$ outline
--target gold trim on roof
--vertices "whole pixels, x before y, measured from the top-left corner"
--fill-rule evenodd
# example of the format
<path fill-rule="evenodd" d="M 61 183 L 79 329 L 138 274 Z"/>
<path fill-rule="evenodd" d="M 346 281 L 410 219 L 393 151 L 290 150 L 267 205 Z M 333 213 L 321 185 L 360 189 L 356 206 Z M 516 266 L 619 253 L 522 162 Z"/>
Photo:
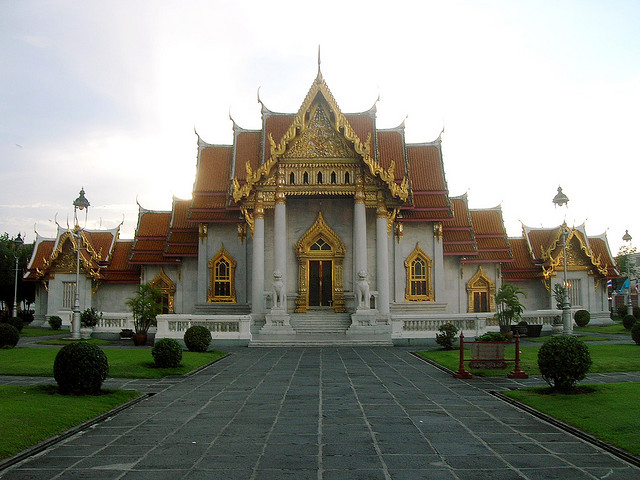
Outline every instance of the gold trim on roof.
<path fill-rule="evenodd" d="M 603 264 L 601 254 L 596 258 L 583 235 L 578 235 L 579 230 L 575 228 L 569 228 L 564 223 L 558 230 L 555 238 L 546 250 L 541 244 L 542 259 L 548 264 L 542 266 L 543 275 L 546 280 L 553 275 L 562 261 L 564 253 L 561 247 L 562 234 L 563 230 L 568 232 L 566 240 L 567 246 L 567 265 L 587 267 L 576 258 L 576 253 L 571 245 L 571 239 L 576 238 L 579 244 L 580 249 L 599 273 L 605 277 L 608 273 L 607 266 Z M 552 254 L 560 246 L 559 254 L 554 258 Z"/>
<path fill-rule="evenodd" d="M 400 184 L 396 184 L 394 172 L 396 162 L 392 161 L 388 169 L 384 169 L 371 154 L 371 134 L 369 133 L 365 141 L 361 141 L 342 112 L 319 72 L 316 78 L 296 116 L 278 144 L 277 144 L 270 133 L 267 138 L 270 148 L 270 156 L 261 166 L 254 171 L 248 161 L 245 166 L 247 174 L 246 183 L 241 186 L 237 178 L 233 178 L 233 197 L 235 202 L 239 202 L 250 195 L 256 185 L 264 177 L 270 176 L 274 167 L 280 158 L 284 156 L 289 144 L 308 128 L 309 123 L 316 117 L 308 115 L 318 94 L 322 95 L 332 112 L 334 117 L 333 128 L 347 140 L 353 144 L 353 150 L 360 156 L 372 176 L 380 178 L 387 186 L 392 196 L 397 198 L 404 202 L 408 197 L 408 180 L 405 176 Z"/>

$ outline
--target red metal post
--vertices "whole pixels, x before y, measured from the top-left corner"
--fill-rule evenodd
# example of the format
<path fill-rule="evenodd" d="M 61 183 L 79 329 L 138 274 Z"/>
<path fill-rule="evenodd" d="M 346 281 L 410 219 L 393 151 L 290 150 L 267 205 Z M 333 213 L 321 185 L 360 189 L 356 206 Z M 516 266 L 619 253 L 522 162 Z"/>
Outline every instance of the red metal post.
<path fill-rule="evenodd" d="M 459 369 L 453 376 L 458 379 L 467 379 L 472 378 L 473 375 L 465 369 L 464 362 L 464 336 L 462 332 L 460 334 L 460 348 L 459 353 L 460 351 Z"/>
<path fill-rule="evenodd" d="M 523 379 L 530 378 L 528 374 L 520 369 L 520 337 L 519 332 L 516 332 L 515 339 L 515 370 L 508 374 L 508 377 L 511 378 Z"/>

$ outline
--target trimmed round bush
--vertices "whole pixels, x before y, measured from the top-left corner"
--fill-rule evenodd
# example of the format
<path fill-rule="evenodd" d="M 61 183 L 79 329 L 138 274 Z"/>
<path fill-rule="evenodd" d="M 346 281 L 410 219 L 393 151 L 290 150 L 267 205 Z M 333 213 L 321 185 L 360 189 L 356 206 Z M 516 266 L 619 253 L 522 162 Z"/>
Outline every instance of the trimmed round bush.
<path fill-rule="evenodd" d="M 577 310 L 574 315 L 574 319 L 576 323 L 579 327 L 586 327 L 590 320 L 590 313 L 586 310 Z"/>
<path fill-rule="evenodd" d="M 7 323 L 13 326 L 20 332 L 22 331 L 24 324 L 22 319 L 18 317 L 11 317 L 7 319 L 6 323 Z"/>
<path fill-rule="evenodd" d="M 62 319 L 58 316 L 51 316 L 48 321 L 48 322 L 50 326 L 53 330 L 58 330 L 61 328 L 62 324 Z"/>
<path fill-rule="evenodd" d="M 85 395 L 100 395 L 101 385 L 107 377 L 109 367 L 106 355 L 100 348 L 85 341 L 77 341 L 64 346 L 57 354 L 54 363 L 54 377 L 58 385 L 61 394 Z"/>
<path fill-rule="evenodd" d="M 439 327 L 439 333 L 436 334 L 436 343 L 442 346 L 445 350 L 449 350 L 453 349 L 453 343 L 457 340 L 456 335 L 458 332 L 458 328 L 454 325 L 450 323 L 445 323 Z"/>
<path fill-rule="evenodd" d="M 194 352 L 206 352 L 212 340 L 211 332 L 205 327 L 200 325 L 196 325 L 191 327 L 184 333 L 184 342 L 189 351 Z"/>
<path fill-rule="evenodd" d="M 626 315 L 623 319 L 623 325 L 625 329 L 630 330 L 631 330 L 634 325 L 636 324 L 637 320 L 633 315 Z"/>
<path fill-rule="evenodd" d="M 640 319 L 640 307 L 636 306 L 633 306 L 632 308 L 632 312 L 633 316 L 637 319 Z"/>
<path fill-rule="evenodd" d="M 11 348 L 16 346 L 19 340 L 20 335 L 18 330 L 12 325 L 8 323 L 0 323 L 0 348 Z"/>
<path fill-rule="evenodd" d="M 627 305 L 623 304 L 621 304 L 616 307 L 616 312 L 618 317 L 620 318 L 624 318 L 625 315 L 627 315 L 627 309 L 628 311 Z"/>
<path fill-rule="evenodd" d="M 557 390 L 564 391 L 570 390 L 578 381 L 583 380 L 592 364 L 589 349 L 585 343 L 572 336 L 558 336 L 552 338 L 544 343 L 540 348 L 538 352 L 538 365 L 543 378 L 552 387 Z"/>
<path fill-rule="evenodd" d="M 640 345 L 640 322 L 638 322 L 632 327 L 631 332 L 631 336 L 635 343 L 639 345 Z"/>
<path fill-rule="evenodd" d="M 160 368 L 173 368 L 178 366 L 182 359 L 182 346 L 174 339 L 165 338 L 156 342 L 152 350 L 152 354 L 156 366 Z"/>

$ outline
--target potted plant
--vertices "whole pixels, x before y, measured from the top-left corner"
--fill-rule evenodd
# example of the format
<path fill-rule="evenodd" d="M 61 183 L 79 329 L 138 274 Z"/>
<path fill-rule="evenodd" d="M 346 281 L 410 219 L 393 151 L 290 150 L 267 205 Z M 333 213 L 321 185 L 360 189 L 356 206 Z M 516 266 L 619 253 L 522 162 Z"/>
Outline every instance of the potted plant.
<path fill-rule="evenodd" d="M 504 353 L 505 347 L 509 342 L 508 337 L 502 333 L 494 332 L 488 332 L 475 339 L 475 342 L 471 343 L 472 351 L 472 360 L 469 365 L 471 369 L 505 369 L 507 365 L 504 359 Z"/>
<path fill-rule="evenodd" d="M 497 311 L 496 315 L 500 328 L 500 333 L 505 334 L 511 332 L 511 323 L 518 322 L 524 310 L 524 305 L 520 303 L 518 296 L 525 293 L 519 288 L 509 283 L 503 283 L 501 287 L 496 293 L 496 299 Z"/>
<path fill-rule="evenodd" d="M 135 346 L 145 345 L 147 340 L 148 331 L 150 327 L 156 325 L 156 316 L 162 312 L 162 292 L 157 288 L 147 283 L 139 285 L 136 296 L 128 299 L 126 303 L 131 309 L 133 315 L 135 332 L 133 338 Z"/>
<path fill-rule="evenodd" d="M 94 328 L 98 323 L 102 317 L 102 312 L 98 313 L 97 309 L 90 307 L 81 312 L 80 317 L 80 334 L 81 338 L 90 338 Z"/>

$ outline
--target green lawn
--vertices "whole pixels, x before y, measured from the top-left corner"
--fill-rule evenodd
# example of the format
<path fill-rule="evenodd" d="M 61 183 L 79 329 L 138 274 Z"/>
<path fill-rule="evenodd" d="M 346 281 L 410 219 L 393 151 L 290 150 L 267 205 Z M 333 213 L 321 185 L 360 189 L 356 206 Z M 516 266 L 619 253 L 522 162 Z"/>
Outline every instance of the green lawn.
<path fill-rule="evenodd" d="M 574 332 L 580 334 L 578 333 L 586 332 L 600 334 L 617 334 L 630 335 L 630 330 L 626 330 L 621 322 L 617 323 L 608 325 L 598 325 L 582 327 L 574 326 Z"/>
<path fill-rule="evenodd" d="M 544 388 L 522 389 L 502 393 L 549 415 L 581 429 L 608 443 L 615 445 L 637 455 L 640 455 L 640 416 L 633 414 L 637 406 L 637 402 L 640 397 L 640 383 L 619 383 L 611 384 L 590 385 L 595 391 L 590 393 L 571 395 L 553 393 L 540 394 L 549 390 Z"/>
<path fill-rule="evenodd" d="M 162 369 L 154 367 L 151 349 L 103 349 L 109 361 L 109 377 L 138 378 L 160 378 L 170 375 L 183 375 L 226 354 L 219 351 L 211 351 L 203 353 L 183 352 L 183 359 L 179 367 L 175 368 Z M 11 349 L 0 349 L 0 375 L 49 376 L 53 376 L 53 365 L 58 349 L 54 348 L 15 348 Z"/>
<path fill-rule="evenodd" d="M 71 333 L 67 330 L 55 330 L 42 328 L 30 327 L 24 327 L 20 334 L 22 336 L 26 337 L 49 336 L 59 335 L 60 336 L 64 335 L 68 335 Z"/>
<path fill-rule="evenodd" d="M 140 395 L 138 392 L 121 390 L 105 391 L 103 395 L 95 396 L 63 396 L 57 393 L 57 386 L 25 386 L 7 385 L 0 387 L 0 433 L 0 459 L 12 456 L 28 447 L 67 430 L 72 427 L 106 412 Z"/>
<path fill-rule="evenodd" d="M 634 371 L 640 371 L 640 345 L 610 345 L 588 344 L 593 364 L 589 373 L 600 373 Z M 459 369 L 459 349 L 449 351 L 441 350 L 422 351 L 417 354 L 434 361 L 454 371 Z M 537 364 L 537 353 L 540 346 L 521 347 L 521 369 L 530 374 L 539 375 L 540 373 Z M 464 367 L 475 375 L 486 376 L 504 376 L 513 369 L 515 363 L 509 362 L 506 370 L 469 370 L 467 361 Z M 515 349 L 513 345 L 505 349 L 505 358 L 510 359 L 515 359 Z M 471 349 L 467 348 L 465 352 L 465 359 L 471 359 Z"/>

